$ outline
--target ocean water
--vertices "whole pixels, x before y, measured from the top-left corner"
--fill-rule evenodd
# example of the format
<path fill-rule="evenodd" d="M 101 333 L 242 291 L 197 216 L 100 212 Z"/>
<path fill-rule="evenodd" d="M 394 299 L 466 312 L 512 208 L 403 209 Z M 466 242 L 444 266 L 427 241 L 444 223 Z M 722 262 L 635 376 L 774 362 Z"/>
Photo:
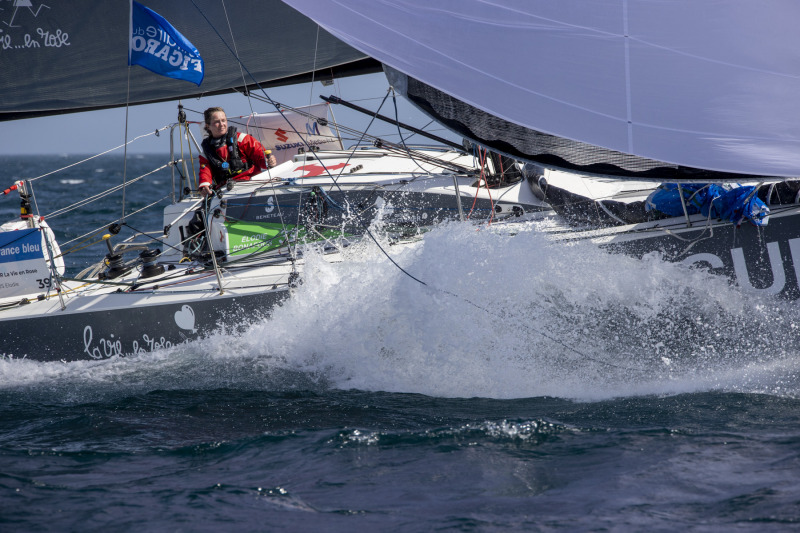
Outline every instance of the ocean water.
<path fill-rule="evenodd" d="M 448 225 L 429 233 L 421 245 L 398 252 L 385 247 L 399 265 L 426 284 L 417 283 L 389 262 L 374 244 L 352 247 L 344 263 L 330 264 L 311 254 L 302 286 L 269 320 L 254 322 L 242 335 L 216 335 L 195 344 L 130 358 L 62 364 L 0 359 L 0 531 L 722 531 L 796 531 L 800 526 L 800 313 L 796 304 L 743 294 L 720 279 L 648 257 L 644 261 L 610 255 L 587 244 L 553 245 L 533 225 L 512 236 L 497 229 Z M 123 168 L 119 157 L 107 157 L 34 182 L 38 208 L 44 214 L 120 182 Z M 116 196 L 48 220 L 63 243 L 120 216 L 121 198 Z M 6 188 L 15 178 L 35 177 L 79 158 L 1 158 Z M 169 173 L 161 172 L 141 180 L 125 194 L 128 213 L 151 203 L 172 191 Z M 159 157 L 140 156 L 128 162 L 128 180 L 163 164 Z M 104 244 L 98 243 L 67 256 L 73 271 L 83 261 L 104 255 Z M 161 227 L 160 213 L 130 217 L 130 226 L 142 230 Z M 18 200 L 0 196 L 2 220 L 16 217 Z"/>

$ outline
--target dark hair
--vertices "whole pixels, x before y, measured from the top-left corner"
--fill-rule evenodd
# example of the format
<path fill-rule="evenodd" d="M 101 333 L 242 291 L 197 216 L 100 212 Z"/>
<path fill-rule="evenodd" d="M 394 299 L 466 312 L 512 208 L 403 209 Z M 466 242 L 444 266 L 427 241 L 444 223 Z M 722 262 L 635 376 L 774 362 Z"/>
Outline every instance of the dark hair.
<path fill-rule="evenodd" d="M 203 128 L 206 132 L 210 134 L 209 124 L 213 114 L 219 112 L 226 113 L 222 107 L 210 107 L 204 111 L 204 119 L 205 123 Z"/>

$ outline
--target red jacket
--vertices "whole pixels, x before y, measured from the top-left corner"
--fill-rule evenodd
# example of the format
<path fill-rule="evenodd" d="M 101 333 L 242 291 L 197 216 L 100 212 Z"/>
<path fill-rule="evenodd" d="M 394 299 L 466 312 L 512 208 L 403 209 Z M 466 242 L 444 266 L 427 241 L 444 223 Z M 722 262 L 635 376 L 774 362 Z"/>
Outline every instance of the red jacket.
<path fill-rule="evenodd" d="M 250 135 L 242 132 L 237 132 L 237 146 L 242 160 L 248 168 L 237 175 L 231 178 L 235 181 L 243 181 L 250 180 L 253 175 L 267 168 L 268 165 L 265 154 L 265 150 L 259 141 Z M 213 187 L 213 180 L 212 169 L 207 159 L 204 155 L 200 155 L 199 158 L 200 169 L 199 173 L 200 181 L 199 185 Z M 222 161 L 227 161 L 228 157 L 228 147 L 223 143 L 217 150 L 218 155 Z"/>

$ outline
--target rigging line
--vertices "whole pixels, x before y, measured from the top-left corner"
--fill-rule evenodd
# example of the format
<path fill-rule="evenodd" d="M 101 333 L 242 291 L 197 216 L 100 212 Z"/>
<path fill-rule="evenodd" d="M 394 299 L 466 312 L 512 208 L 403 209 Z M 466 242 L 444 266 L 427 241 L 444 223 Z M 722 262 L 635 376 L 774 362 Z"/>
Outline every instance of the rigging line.
<path fill-rule="evenodd" d="M 176 247 L 169 244 L 163 240 L 156 237 L 150 235 L 135 228 L 126 222 L 121 223 L 128 227 L 136 233 L 134 234 L 139 234 L 144 236 L 150 239 L 176 251 L 182 253 L 182 250 Z"/>
<path fill-rule="evenodd" d="M 409 139 L 418 134 L 417 132 L 412 132 L 404 139 L 400 133 L 400 129 L 398 124 L 398 134 L 403 142 L 403 145 Z M 429 126 L 435 122 L 435 120 L 431 120 L 419 129 L 424 130 Z M 399 117 L 395 108 L 396 114 L 396 119 L 399 123 Z M 443 129 L 444 130 L 431 130 L 434 131 L 448 131 Z M 430 131 L 427 132 L 430 133 Z"/>
<path fill-rule="evenodd" d="M 309 88 L 310 88 L 309 95 L 309 105 L 311 105 L 313 100 L 313 86 L 315 79 L 317 59 L 320 26 L 317 23 L 317 27 L 315 39 L 314 56 L 312 65 L 311 82 Z"/>
<path fill-rule="evenodd" d="M 332 119 L 332 123 L 335 129 L 335 135 L 339 140 L 339 145 L 343 148 L 342 136 L 341 131 L 337 122 L 332 106 L 328 102 L 327 108 L 326 108 L 329 112 Z M 336 90 L 341 90 L 337 84 Z M 800 191 L 798 193 L 800 196 Z"/>
<path fill-rule="evenodd" d="M 366 132 L 361 132 L 352 128 L 334 123 L 337 129 L 341 129 L 347 133 L 361 135 L 357 142 L 360 144 L 366 138 L 372 139 L 375 142 L 380 142 L 381 148 L 386 150 L 404 154 L 411 152 L 417 152 L 406 145 L 404 147 L 396 143 L 387 140 L 383 137 L 377 137 Z M 469 169 L 451 161 L 430 157 L 423 153 L 416 153 L 416 159 L 424 161 L 430 165 L 455 172 L 468 173 Z M 392 136 L 398 134 L 387 134 Z M 301 110 L 297 112 L 302 114 Z M 355 137 L 352 140 L 356 141 Z"/>
<path fill-rule="evenodd" d="M 29 189 L 32 198 L 34 203 L 35 213 L 38 215 L 40 212 L 38 207 L 38 203 L 32 183 L 27 183 L 27 189 Z"/>
<path fill-rule="evenodd" d="M 491 190 L 489 185 L 488 176 L 484 177 L 484 184 L 489 198 L 490 206 L 490 216 L 487 225 L 491 225 L 491 224 L 494 219 L 495 209 L 494 200 L 492 199 Z M 477 191 L 476 194 L 477 196 Z"/>
<path fill-rule="evenodd" d="M 195 185 L 194 186 L 195 191 L 198 187 L 198 175 L 195 171 L 194 166 L 195 159 L 192 153 L 192 144 L 190 141 L 190 137 L 193 138 L 191 133 L 190 128 L 188 121 L 185 124 L 185 133 L 181 134 L 186 136 L 186 139 L 190 157 L 189 159 L 191 167 L 191 172 L 193 183 L 186 177 L 186 182 L 191 185 Z M 178 168 L 176 163 L 175 168 Z M 180 169 L 179 172 L 180 175 Z"/>
<path fill-rule="evenodd" d="M 125 221 L 125 199 L 126 193 L 127 159 L 127 141 L 129 117 L 129 107 L 130 85 L 131 66 L 129 63 L 127 74 L 127 87 L 125 111 L 124 141 L 123 162 L 122 196 L 122 215 L 121 219 Z M 130 50 L 129 52 L 129 61 L 130 59 Z"/>
<path fill-rule="evenodd" d="M 70 205 L 52 212 L 46 217 L 51 218 L 56 217 L 105 197 L 119 190 L 125 186 L 121 184 L 99 193 L 95 195 L 81 200 Z M 166 168 L 170 165 L 166 164 L 149 172 L 131 180 L 128 185 L 131 185 L 139 181 L 148 176 Z"/>
<path fill-rule="evenodd" d="M 294 132 L 299 135 L 296 129 L 286 117 L 281 110 L 269 96 L 261 85 L 234 52 L 221 36 L 219 32 L 206 15 L 197 5 L 195 0 L 191 0 L 193 5 L 224 44 L 237 60 L 241 68 L 243 68 L 253 80 L 271 104 L 275 106 L 277 110 L 291 127 Z M 368 228 L 364 228 L 366 233 L 390 261 L 399 269 L 408 276 L 420 283 L 426 285 L 425 283 L 409 273 L 398 264 L 379 243 L 376 238 Z M 311 151 L 315 156 L 319 160 L 318 156 L 316 156 L 315 152 Z M 370 124 L 376 119 L 374 116 Z M 294 269 L 294 260 L 291 267 Z M 388 97 L 388 91 L 384 101 Z M 334 179 L 334 183 L 338 184 Z"/>
<path fill-rule="evenodd" d="M 48 176 L 65 170 L 78 165 L 82 164 L 91 160 L 119 149 L 138 140 L 148 136 L 155 135 L 169 128 L 169 126 L 165 126 L 153 132 L 141 135 L 129 141 L 124 145 L 120 145 L 82 160 L 76 162 L 61 168 L 49 172 L 33 178 L 31 178 L 27 181 L 35 181 Z"/>
<path fill-rule="evenodd" d="M 480 173 L 479 180 L 486 181 L 485 172 L 485 158 L 487 151 L 479 147 L 473 147 L 473 150 L 477 150 L 478 155 L 476 157 L 480 166 Z M 471 208 L 466 218 L 470 219 L 473 212 L 477 203 L 479 192 L 480 186 L 476 187 L 476 191 Z"/>
<path fill-rule="evenodd" d="M 425 284 L 406 271 L 395 262 L 377 240 L 366 225 L 361 218 L 359 213 L 355 213 L 359 224 L 365 231 L 365 232 L 391 262 L 405 274 L 421 283 Z M 348 164 L 355 152 L 355 147 L 349 154 L 337 178 L 333 176 L 325 164 L 319 157 L 315 151 L 310 150 L 310 153 L 315 157 L 341 194 L 345 194 L 338 182 L 338 178 L 342 176 L 343 170 Z M 366 136 L 369 129 L 374 122 L 376 117 L 389 95 L 389 91 L 387 91 L 378 110 L 367 126 L 358 144 L 363 141 L 364 136 Z M 298 197 L 298 204 L 297 227 L 299 227 L 302 201 L 302 191 Z M 296 248 L 299 244 L 295 239 L 293 248 Z M 279 204 L 276 197 L 276 204 Z M 301 140 L 304 137 L 300 136 Z"/>
<path fill-rule="evenodd" d="M 378 248 L 392 264 L 407 276 L 421 284 L 427 286 L 427 283 L 414 276 L 398 264 L 383 247 L 369 228 L 362 219 L 362 213 L 355 213 L 355 216 L 360 226 L 364 228 L 365 232 L 372 240 Z M 392 89 L 390 88 L 384 97 L 378 109 L 373 116 L 365 129 L 364 133 L 359 143 L 363 140 L 386 101 Z M 333 182 L 337 189 L 344 194 L 344 192 L 338 182 L 338 178 L 333 177 L 323 162 L 318 157 L 316 152 L 310 152 L 315 156 Z M 345 162 L 346 166 L 355 152 L 355 149 L 349 152 L 350 154 Z M 341 177 L 344 168 L 343 166 L 338 177 Z"/>
<path fill-rule="evenodd" d="M 243 82 L 243 86 L 246 90 L 247 84 L 242 62 L 240 59 L 238 52 L 238 48 L 236 44 L 234 35 L 225 3 L 225 0 L 221 2 L 225 16 L 226 21 L 231 38 L 234 54 L 238 64 Z M 245 95 L 247 99 L 251 116 L 255 114 L 251 100 L 249 96 L 250 91 L 246 91 Z M 263 144 L 263 141 L 260 137 L 258 140 Z"/>
<path fill-rule="evenodd" d="M 360 136 L 360 138 L 354 137 L 350 140 L 361 143 L 364 139 L 368 138 L 374 141 L 381 141 L 383 149 L 392 150 L 404 153 L 409 152 L 410 148 L 403 149 L 400 145 L 386 140 L 382 137 L 379 137 L 336 123 L 335 120 L 330 122 L 338 131 L 340 130 L 353 135 Z M 436 159 L 428 158 L 423 154 L 417 154 L 416 158 L 430 164 L 441 168 L 458 172 L 469 172 L 465 168 L 451 162 L 446 162 Z M 279 106 L 285 110 L 288 109 L 300 115 L 311 118 L 316 118 L 312 113 L 277 102 L 271 101 L 256 94 L 251 94 L 252 98 L 268 103 Z M 329 110 L 333 115 L 333 108 L 329 105 Z M 393 136 L 398 134 L 387 134 Z M 334 137 L 341 137 L 341 134 Z"/>
<path fill-rule="evenodd" d="M 47 215 L 47 218 L 54 218 L 62 215 L 68 212 L 98 200 L 118 191 L 123 188 L 123 184 L 120 184 L 98 194 L 79 201 L 61 209 L 54 211 Z M 134 183 L 142 178 L 137 178 L 136 180 L 132 180 L 131 183 Z"/>
<path fill-rule="evenodd" d="M 77 245 L 69 250 L 63 251 L 58 255 L 54 257 L 56 258 L 66 256 L 72 253 L 89 247 L 95 244 L 102 242 L 103 240 L 102 238 L 93 242 L 89 242 L 88 244 L 82 244 L 89 240 L 89 237 Z"/>
<path fill-rule="evenodd" d="M 228 44 L 214 25 L 200 8 L 194 0 L 191 0 L 192 4 L 211 28 L 223 44 L 233 56 L 235 58 L 241 69 L 243 69 L 253 81 L 256 86 L 263 92 L 268 102 L 275 106 L 279 113 L 283 114 L 278 107 L 276 102 L 269 97 L 264 89 L 240 59 L 237 53 Z"/>
<path fill-rule="evenodd" d="M 64 246 L 76 241 L 92 235 L 97 232 L 103 231 L 108 226 L 104 225 L 82 235 L 70 240 L 63 243 Z M 157 204 L 170 197 L 170 195 L 166 195 L 158 200 L 134 212 L 130 213 L 130 216 L 133 216 Z M 116 223 L 120 222 L 119 218 L 111 223 Z"/>
<path fill-rule="evenodd" d="M 399 123 L 399 115 L 396 98 L 396 94 L 392 86 L 390 88 L 395 114 L 395 125 L 396 125 L 401 144 L 406 151 L 407 155 L 420 169 L 425 174 L 430 176 L 431 172 L 422 167 L 422 165 L 415 159 L 411 153 L 411 151 L 406 144 L 406 140 L 402 134 Z M 411 181 L 412 182 L 416 180 L 419 176 L 415 176 Z"/>
<path fill-rule="evenodd" d="M 242 67 L 242 63 L 240 59 L 238 54 L 238 50 L 233 33 L 229 17 L 225 3 L 225 0 L 222 0 L 221 2 L 226 21 L 229 31 L 234 50 L 234 54 L 237 60 L 240 69 L 240 73 L 243 81 L 243 86 L 246 87 L 247 85 L 246 78 Z"/>
<path fill-rule="evenodd" d="M 369 228 L 361 218 L 361 213 L 355 213 L 358 223 L 364 230 L 364 231 L 388 260 L 401 272 L 418 283 L 427 286 L 428 284 L 413 275 L 397 263 L 381 244 Z M 380 105 L 367 126 L 364 130 L 360 143 L 366 135 L 386 101 L 389 96 L 389 91 L 386 91 L 386 95 L 383 98 Z M 317 159 L 333 182 L 337 189 L 344 195 L 344 192 L 339 184 L 338 178 L 334 178 L 328 169 L 313 150 L 312 153 Z M 352 158 L 356 148 L 354 148 L 345 162 L 345 165 Z M 341 178 L 341 171 L 339 175 Z"/>
<path fill-rule="evenodd" d="M 63 256 L 73 252 L 87 247 L 97 243 L 101 242 L 101 240 L 87 244 L 83 245 L 86 241 L 89 241 L 93 234 L 99 230 L 95 229 L 88 233 L 69 241 L 70 243 L 74 241 L 79 239 L 83 239 L 73 248 L 61 252 L 61 256 Z M 66 245 L 67 243 L 63 243 Z"/>
<path fill-rule="evenodd" d="M 326 171 L 326 172 L 333 182 L 336 185 L 340 192 L 344 192 L 338 184 L 338 179 L 342 176 L 344 169 L 349 163 L 355 151 L 355 147 L 350 152 L 347 159 L 345 161 L 345 166 L 340 171 L 338 177 L 334 178 L 330 173 L 325 165 L 318 157 L 315 152 L 312 152 Z M 367 133 L 374 122 L 389 95 L 390 88 L 387 92 L 380 105 L 365 129 L 362 136 L 356 144 L 356 145 L 360 145 L 363 140 L 367 135 Z"/>
<path fill-rule="evenodd" d="M 0 249 L 2 249 L 8 247 L 16 242 L 17 242 L 29 236 L 32 233 L 26 232 L 23 231 L 25 230 L 19 230 L 24 232 L 24 234 L 17 238 L 6 242 L 4 244 L 0 245 Z M 32 229 L 39 232 L 43 231 L 44 228 L 40 227 L 38 228 L 25 228 L 28 229 Z"/>

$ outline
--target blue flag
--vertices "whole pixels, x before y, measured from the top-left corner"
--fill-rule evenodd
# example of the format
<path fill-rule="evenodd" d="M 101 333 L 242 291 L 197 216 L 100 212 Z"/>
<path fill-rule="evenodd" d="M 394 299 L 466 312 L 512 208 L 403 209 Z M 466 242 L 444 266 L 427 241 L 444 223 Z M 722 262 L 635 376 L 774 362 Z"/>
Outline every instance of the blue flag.
<path fill-rule="evenodd" d="M 131 29 L 128 64 L 141 66 L 155 73 L 177 79 L 189 80 L 199 86 L 204 78 L 204 63 L 197 49 L 192 44 L 161 16 L 152 10 L 136 2 L 132 2 Z"/>

